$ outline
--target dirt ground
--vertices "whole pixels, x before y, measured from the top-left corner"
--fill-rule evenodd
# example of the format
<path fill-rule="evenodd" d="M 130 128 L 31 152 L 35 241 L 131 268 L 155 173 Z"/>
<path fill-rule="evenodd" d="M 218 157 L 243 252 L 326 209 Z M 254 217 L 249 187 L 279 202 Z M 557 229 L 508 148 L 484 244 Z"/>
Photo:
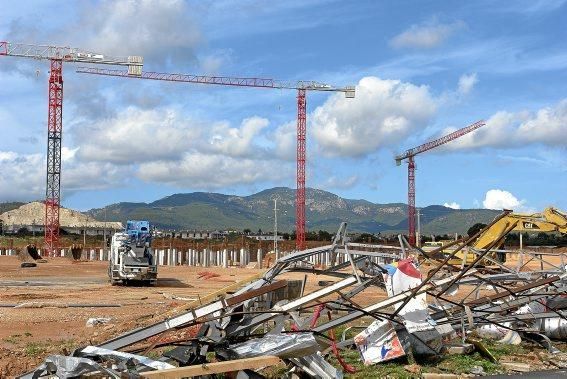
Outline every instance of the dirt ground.
<path fill-rule="evenodd" d="M 74 262 L 66 258 L 52 258 L 34 268 L 20 268 L 21 261 L 16 257 L 0 256 L 0 378 L 14 376 L 34 367 L 43 361 L 46 355 L 72 350 L 83 345 L 99 343 L 138 326 L 149 325 L 160 320 L 172 310 L 188 303 L 190 299 L 197 300 L 201 297 L 258 274 L 265 270 L 245 268 L 208 268 L 181 266 L 172 267 L 168 266 L 160 267 L 158 283 L 155 287 L 111 286 L 107 280 L 107 262 Z M 330 277 L 308 275 L 306 293 L 322 288 L 318 285 L 318 280 L 337 280 Z M 97 317 L 112 318 L 110 324 L 91 327 L 86 326 L 87 319 Z M 362 304 L 368 304 L 385 296 L 376 289 L 371 296 L 366 295 L 357 300 Z M 67 307 L 71 304 L 116 305 L 121 307 Z M 199 278 L 199 272 L 210 271 L 221 276 L 208 279 Z M 304 273 L 290 273 L 281 277 L 289 279 L 303 279 Z M 11 306 L 27 304 L 20 309 Z"/>
<path fill-rule="evenodd" d="M 205 269 L 190 267 L 160 267 L 158 284 L 153 287 L 111 286 L 107 280 L 107 262 L 74 262 L 65 258 L 50 259 L 34 268 L 21 268 L 19 258 L 1 256 L 0 261 L 0 306 L 33 302 L 56 307 L 30 308 L 0 308 L 0 377 L 12 376 L 33 367 L 42 361 L 47 353 L 60 352 L 64 349 L 71 350 L 81 345 L 99 342 L 130 329 L 133 323 L 139 321 L 146 325 L 157 321 L 161 315 L 183 304 L 187 300 L 174 300 L 175 296 L 196 299 L 260 272 L 254 269 L 214 269 L 221 276 L 205 280 L 198 279 L 198 273 Z M 113 319 L 108 325 L 86 327 L 87 319 L 95 317 L 104 317 Z M 63 307 L 69 304 L 102 304 L 120 305 L 120 307 L 91 307 L 77 308 Z"/>
<path fill-rule="evenodd" d="M 235 283 L 259 274 L 265 270 L 246 268 L 207 268 L 182 266 L 172 267 L 168 266 L 160 267 L 158 284 L 154 287 L 112 286 L 107 281 L 107 262 L 74 262 L 67 258 L 53 258 L 33 268 L 20 268 L 21 261 L 16 257 L 0 256 L 0 378 L 12 377 L 36 366 L 49 354 L 69 352 L 80 346 L 99 343 L 136 327 L 153 324 L 187 303 Z M 369 288 L 361 295 L 353 299 L 358 305 L 365 306 L 385 298 L 385 293 L 375 288 Z M 319 289 L 319 280 L 338 280 L 331 277 L 308 275 L 306 293 Z M 91 327 L 85 326 L 88 318 L 104 317 L 112 319 L 108 324 Z M 289 273 L 281 277 L 289 279 L 303 279 L 303 273 Z M 214 272 L 220 276 L 207 279 L 199 278 L 203 271 Z M 530 262 L 525 269 L 539 269 L 539 263 Z M 99 307 L 68 307 L 73 304 L 95 305 Z M 100 307 L 103 305 L 121 305 L 118 307 Z M 19 309 L 12 306 L 28 303 Z M 559 263 L 561 259 L 553 259 L 554 263 Z M 515 266 L 517 262 L 511 261 L 510 265 Z"/>

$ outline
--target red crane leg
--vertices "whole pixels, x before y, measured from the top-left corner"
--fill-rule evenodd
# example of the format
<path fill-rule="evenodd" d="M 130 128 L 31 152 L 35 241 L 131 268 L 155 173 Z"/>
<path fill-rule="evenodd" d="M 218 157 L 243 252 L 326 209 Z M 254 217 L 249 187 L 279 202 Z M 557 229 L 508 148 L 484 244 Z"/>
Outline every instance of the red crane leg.
<path fill-rule="evenodd" d="M 62 112 L 63 94 L 62 61 L 53 59 L 51 65 L 49 84 L 48 128 L 47 169 L 46 195 L 45 204 L 45 248 L 48 255 L 53 256 L 59 255 L 59 217 L 60 195 L 61 165 Z"/>
<path fill-rule="evenodd" d="M 415 210 L 415 168 L 414 157 L 410 156 L 408 159 L 408 223 L 409 243 L 413 246 L 415 246 L 416 239 Z"/>
<path fill-rule="evenodd" d="M 306 89 L 299 89 L 297 97 L 298 110 L 297 125 L 297 168 L 296 211 L 296 247 L 299 251 L 305 248 L 306 219 L 305 218 L 305 196 L 306 156 Z"/>

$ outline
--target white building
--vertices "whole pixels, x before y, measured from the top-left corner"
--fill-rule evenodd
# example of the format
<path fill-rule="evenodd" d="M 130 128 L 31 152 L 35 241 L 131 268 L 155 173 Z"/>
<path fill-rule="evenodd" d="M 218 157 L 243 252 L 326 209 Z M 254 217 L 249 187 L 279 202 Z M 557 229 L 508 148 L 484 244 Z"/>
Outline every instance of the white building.
<path fill-rule="evenodd" d="M 274 241 L 274 235 L 272 234 L 259 234 L 255 235 L 250 235 L 247 237 L 252 238 L 261 241 Z M 284 239 L 282 235 L 277 235 L 277 241 L 283 241 Z"/>
<path fill-rule="evenodd" d="M 184 231 L 179 231 L 168 233 L 176 238 L 187 239 L 222 239 L 227 236 L 228 236 L 229 232 L 227 231 L 217 231 L 219 230 L 211 231 L 206 231 L 188 230 Z"/>

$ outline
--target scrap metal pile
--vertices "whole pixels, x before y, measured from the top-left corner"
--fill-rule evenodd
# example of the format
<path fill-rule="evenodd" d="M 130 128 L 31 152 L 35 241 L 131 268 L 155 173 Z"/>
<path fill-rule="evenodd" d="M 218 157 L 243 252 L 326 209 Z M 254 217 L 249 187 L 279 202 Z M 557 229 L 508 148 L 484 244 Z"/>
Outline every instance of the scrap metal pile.
<path fill-rule="evenodd" d="M 471 336 L 492 337 L 506 343 L 517 343 L 523 339 L 537 342 L 554 352 L 550 339 L 564 339 L 567 335 L 567 320 L 562 295 L 567 293 L 567 276 L 565 265 L 541 254 L 523 252 L 514 268 L 497 260 L 505 253 L 493 251 L 513 228 L 508 228 L 484 250 L 470 248 L 482 231 L 429 252 L 409 246 L 401 236 L 401 247 L 349 243 L 346 237 L 346 224 L 342 223 L 331 245 L 295 252 L 280 259 L 263 276 L 235 292 L 157 323 L 131 331 L 98 345 L 78 348 L 69 356 L 51 355 L 35 371 L 21 376 L 27 378 L 55 375 L 61 378 L 92 374 L 118 378 L 129 377 L 170 378 L 213 375 L 222 372 L 235 372 L 238 378 L 262 378 L 265 368 L 280 363 L 287 376 L 295 375 L 322 378 L 339 378 L 355 369 L 340 357 L 343 349 L 357 349 L 364 364 L 376 364 L 408 354 L 436 356 L 444 353 L 448 346 L 473 340 Z M 303 272 L 337 278 L 320 282 L 321 289 L 305 294 L 305 282 L 297 288 L 281 278 L 285 272 Z M 333 332 L 337 327 L 359 325 L 362 320 L 370 321 L 354 338 L 340 338 Z M 190 327 L 199 329 L 193 337 L 169 342 L 162 338 L 166 332 Z M 380 291 L 387 294 L 383 300 L 362 305 L 353 300 L 364 298 L 365 291 Z M 162 357 L 152 359 L 135 353 L 165 347 Z M 538 270 L 526 270 L 527 262 L 536 260 L 541 263 Z M 326 257 L 318 261 L 331 262 L 328 267 L 315 266 L 313 257 Z M 339 365 L 331 365 L 328 358 L 332 356 Z M 461 256 L 461 264 L 454 263 Z"/>

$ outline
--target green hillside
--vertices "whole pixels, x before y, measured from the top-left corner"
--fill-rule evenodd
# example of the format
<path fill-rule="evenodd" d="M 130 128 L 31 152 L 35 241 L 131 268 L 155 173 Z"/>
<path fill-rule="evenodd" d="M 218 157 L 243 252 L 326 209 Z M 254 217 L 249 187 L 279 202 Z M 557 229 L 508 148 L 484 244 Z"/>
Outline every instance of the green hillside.
<path fill-rule="evenodd" d="M 278 230 L 290 232 L 294 229 L 295 213 L 295 190 L 284 187 L 277 187 L 247 196 L 239 196 L 202 192 L 175 194 L 150 203 L 116 203 L 100 209 L 92 209 L 88 213 L 96 219 L 109 221 L 125 221 L 129 219 L 147 219 L 160 228 L 169 229 L 230 229 L 273 230 L 273 199 L 278 198 Z M 308 222 L 307 227 L 311 230 L 325 230 L 335 232 L 340 222 L 344 221 L 348 222 L 350 231 L 375 233 L 380 232 L 394 232 L 407 230 L 407 205 L 401 203 L 377 204 L 364 200 L 345 199 L 326 191 L 308 188 L 306 192 L 306 214 Z M 458 210 L 435 205 L 421 209 L 421 223 L 423 232 L 436 234 L 465 233 L 470 226 L 477 222 L 488 222 L 497 215 L 498 211 L 479 209 Z"/>

